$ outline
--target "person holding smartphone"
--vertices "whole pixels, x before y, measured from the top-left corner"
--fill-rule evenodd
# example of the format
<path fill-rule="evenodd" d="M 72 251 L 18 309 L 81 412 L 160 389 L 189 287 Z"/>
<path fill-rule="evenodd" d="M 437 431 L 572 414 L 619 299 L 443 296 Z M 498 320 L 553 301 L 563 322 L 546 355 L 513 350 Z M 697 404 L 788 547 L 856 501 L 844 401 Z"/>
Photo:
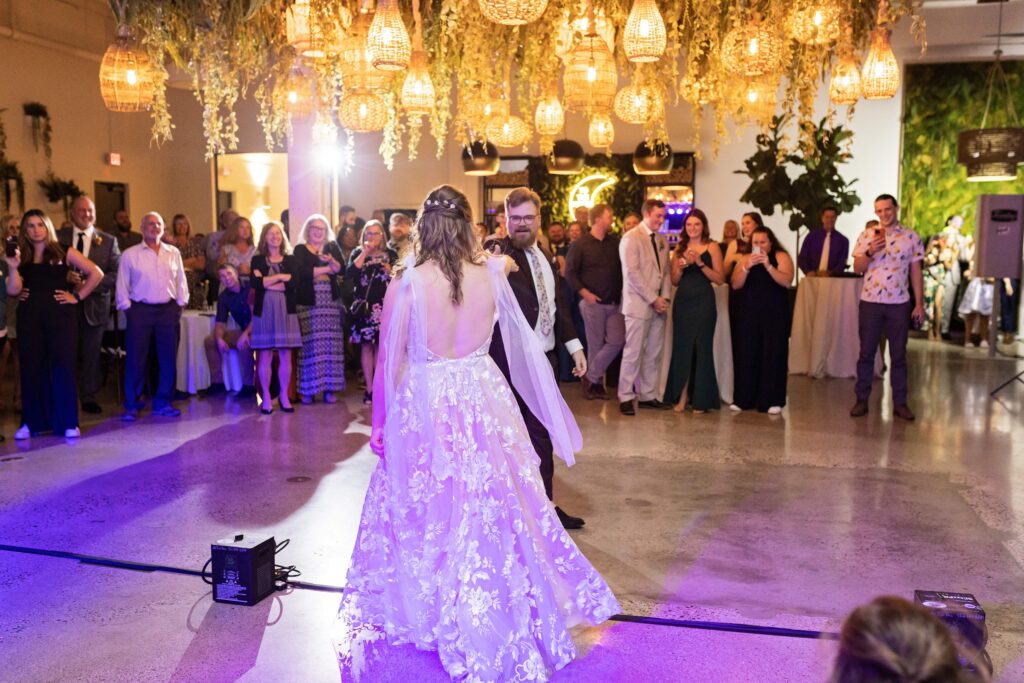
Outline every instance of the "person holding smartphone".
<path fill-rule="evenodd" d="M 367 387 L 363 399 L 364 404 L 371 404 L 374 372 L 376 366 L 380 327 L 384 297 L 391 279 L 391 270 L 398 258 L 395 250 L 388 248 L 382 222 L 370 219 L 364 226 L 360 238 L 360 246 L 353 252 L 345 275 L 353 284 L 353 301 L 350 311 L 350 343 L 360 344 L 360 361 Z"/>
<path fill-rule="evenodd" d="M 853 417 L 866 416 L 874 372 L 875 355 L 883 336 L 887 339 L 891 361 L 891 383 L 895 417 L 910 421 L 916 418 L 907 405 L 907 367 L 906 352 L 910 321 L 921 326 L 925 316 L 924 307 L 922 262 L 924 258 L 923 244 L 916 232 L 900 224 L 897 199 L 889 194 L 882 194 L 875 200 L 874 208 L 880 224 L 875 228 L 865 230 L 858 239 L 854 249 L 854 272 L 865 275 L 859 306 L 859 328 L 860 351 L 857 367 L 856 402 L 850 412 Z M 908 281 L 913 293 L 913 302 L 908 289 Z"/>

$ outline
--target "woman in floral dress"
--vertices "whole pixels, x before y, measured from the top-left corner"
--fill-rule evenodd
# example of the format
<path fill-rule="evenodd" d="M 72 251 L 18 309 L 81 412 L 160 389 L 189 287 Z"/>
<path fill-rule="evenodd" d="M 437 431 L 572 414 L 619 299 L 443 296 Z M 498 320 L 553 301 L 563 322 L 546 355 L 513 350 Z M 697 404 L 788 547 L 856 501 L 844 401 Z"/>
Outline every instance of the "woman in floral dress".
<path fill-rule="evenodd" d="M 353 301 L 349 310 L 350 332 L 350 343 L 361 345 L 360 358 L 367 389 L 363 398 L 364 404 L 369 404 L 372 399 L 373 374 L 376 364 L 379 341 L 379 332 L 384 298 L 397 257 L 397 253 L 387 247 L 383 225 L 378 220 L 370 220 L 364 225 L 360 239 L 361 245 L 352 252 L 345 278 L 353 283 Z"/>

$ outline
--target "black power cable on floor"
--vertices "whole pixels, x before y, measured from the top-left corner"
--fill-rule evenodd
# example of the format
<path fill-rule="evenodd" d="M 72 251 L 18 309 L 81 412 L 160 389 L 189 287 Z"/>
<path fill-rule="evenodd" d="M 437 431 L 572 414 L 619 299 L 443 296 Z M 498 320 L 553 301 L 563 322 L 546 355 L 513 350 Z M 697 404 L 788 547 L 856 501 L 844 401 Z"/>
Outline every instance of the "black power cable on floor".
<path fill-rule="evenodd" d="M 735 623 L 669 619 L 636 615 L 620 614 L 612 616 L 610 620 L 619 622 L 735 633 L 789 637 L 793 638 L 838 640 L 838 633 Z M 200 577 L 208 584 L 213 585 L 206 570 L 213 560 L 208 560 L 201 571 L 164 565 L 119 560 L 76 553 L 0 544 L 0 551 L 10 552 L 74 560 L 90 565 L 144 572 L 160 572 Z M 275 565 L 275 581 L 283 582 L 276 590 L 291 588 L 337 593 L 343 593 L 344 587 L 290 580 L 301 574 L 294 565 L 290 566 Z M 290 542 L 286 540 L 277 546 L 276 551 L 283 549 Z"/>

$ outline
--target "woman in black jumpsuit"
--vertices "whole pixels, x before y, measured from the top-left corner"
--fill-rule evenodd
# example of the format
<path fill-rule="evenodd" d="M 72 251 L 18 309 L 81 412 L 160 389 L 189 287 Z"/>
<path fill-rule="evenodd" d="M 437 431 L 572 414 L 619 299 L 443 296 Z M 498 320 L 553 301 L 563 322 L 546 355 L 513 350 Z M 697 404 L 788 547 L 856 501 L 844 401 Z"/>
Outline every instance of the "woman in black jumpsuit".
<path fill-rule="evenodd" d="M 76 384 L 76 364 L 78 325 L 77 304 L 92 292 L 102 279 L 102 271 L 73 247 L 66 252 L 59 245 L 52 222 L 42 211 L 34 209 L 25 213 L 21 221 L 20 244 L 20 264 L 17 269 L 15 292 L 28 291 L 19 305 L 17 325 L 22 393 L 22 426 L 14 435 L 19 440 L 46 431 L 72 438 L 78 436 L 78 404 Z M 69 271 L 77 272 L 78 277 L 69 278 Z"/>

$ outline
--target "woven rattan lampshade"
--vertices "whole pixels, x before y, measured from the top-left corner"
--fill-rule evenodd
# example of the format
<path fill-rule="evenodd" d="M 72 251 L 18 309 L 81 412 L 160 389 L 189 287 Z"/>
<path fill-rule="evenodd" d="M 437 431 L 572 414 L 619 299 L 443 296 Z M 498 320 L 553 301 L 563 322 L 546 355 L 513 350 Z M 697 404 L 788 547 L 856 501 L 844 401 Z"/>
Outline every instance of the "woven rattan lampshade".
<path fill-rule="evenodd" d="M 591 117 L 588 129 L 588 140 L 592 146 L 607 148 L 611 146 L 614 141 L 615 135 L 614 125 L 610 117 L 607 113 L 596 113 Z"/>
<path fill-rule="evenodd" d="M 773 74 L 781 71 L 783 56 L 783 42 L 773 29 L 755 18 L 750 21 L 739 25 L 730 30 L 723 39 L 721 57 L 723 65 L 730 73 L 750 78 Z"/>
<path fill-rule="evenodd" d="M 428 115 L 432 113 L 436 104 L 435 90 L 427 68 L 427 54 L 421 50 L 414 50 L 411 55 L 409 71 L 404 81 L 401 96 L 401 107 L 409 116 Z"/>
<path fill-rule="evenodd" d="M 641 63 L 658 61 L 666 49 L 666 27 L 661 14 L 654 0 L 635 0 L 629 13 L 622 39 L 624 52 L 629 61 Z"/>
<path fill-rule="evenodd" d="M 102 59 L 99 74 L 101 95 L 106 106 L 109 110 L 117 112 L 136 112 L 148 110 L 154 99 L 157 85 L 154 71 L 148 55 L 138 47 L 126 28 L 122 26 L 117 40 L 108 47 Z"/>
<path fill-rule="evenodd" d="M 664 107 L 664 100 L 657 88 L 647 85 L 639 85 L 634 83 L 626 86 L 617 93 L 614 103 L 614 110 L 617 116 L 624 122 L 628 124 L 643 124 L 647 122 L 653 117 L 661 113 Z"/>
<path fill-rule="evenodd" d="M 553 136 L 558 134 L 562 130 L 565 120 L 564 110 L 557 96 L 553 94 L 547 96 L 539 101 L 535 113 L 535 128 L 539 135 L 546 136 Z"/>
<path fill-rule="evenodd" d="M 679 89 L 680 93 L 685 100 L 693 105 L 702 106 L 717 102 L 721 99 L 721 93 L 716 80 L 708 74 L 698 75 L 689 73 L 681 80 Z"/>
<path fill-rule="evenodd" d="M 967 165 L 967 180 L 974 182 L 1008 180 L 1014 180 L 1017 175 L 1017 165 L 1024 160 L 1024 128 L 1015 127 L 1011 128 L 988 128 L 962 131 L 958 137 L 958 163 Z"/>
<path fill-rule="evenodd" d="M 584 36 L 579 45 L 568 55 L 563 78 L 564 106 L 569 111 L 588 113 L 593 112 L 606 112 L 611 110 L 618 84 L 618 77 L 614 57 L 601 37 L 594 35 Z"/>
<path fill-rule="evenodd" d="M 733 99 L 733 109 L 738 119 L 745 123 L 762 123 L 770 120 L 775 111 L 777 101 L 778 81 L 773 78 L 752 79 L 740 85 Z"/>
<path fill-rule="evenodd" d="M 829 97 L 832 102 L 839 105 L 851 105 L 857 102 L 860 96 L 861 86 L 860 74 L 856 62 L 851 54 L 847 53 L 841 59 L 833 71 L 829 87 Z"/>
<path fill-rule="evenodd" d="M 384 71 L 398 71 L 408 68 L 411 55 L 411 40 L 397 6 L 397 0 L 381 0 L 370 27 L 367 39 L 367 45 L 370 55 L 370 61 L 376 69 Z"/>
<path fill-rule="evenodd" d="M 531 132 L 529 127 L 523 119 L 513 114 L 501 117 L 492 117 L 486 128 L 487 140 L 499 147 L 517 147 L 526 143 L 529 139 Z"/>
<path fill-rule="evenodd" d="M 900 78 L 900 69 L 890 43 L 891 31 L 882 25 L 873 31 L 870 49 L 865 61 L 862 73 L 861 84 L 862 95 L 866 99 L 885 99 L 893 97 L 899 88 Z"/>
<path fill-rule="evenodd" d="M 288 44 L 294 48 L 297 55 L 304 56 L 310 51 L 314 49 L 314 45 L 312 25 L 312 10 L 310 0 L 297 0 L 289 7 L 286 13 L 286 35 Z"/>
<path fill-rule="evenodd" d="M 341 125 L 349 131 L 355 133 L 374 132 L 383 130 L 388 118 L 388 113 L 386 104 L 378 95 L 370 91 L 360 90 L 346 92 L 342 97 L 339 106 L 338 118 Z"/>
<path fill-rule="evenodd" d="M 827 45 L 838 39 L 841 27 L 842 7 L 834 0 L 799 0 L 795 4 L 788 17 L 787 26 L 788 35 L 798 42 L 809 45 Z"/>
<path fill-rule="evenodd" d="M 547 7 L 548 0 L 479 0 L 481 12 L 487 19 L 498 24 L 515 26 L 530 23 L 540 18 Z"/>
<path fill-rule="evenodd" d="M 343 87 L 351 89 L 380 89 L 388 87 L 393 77 L 392 73 L 378 70 L 373 67 L 367 45 L 367 38 L 373 18 L 373 14 L 365 13 L 356 17 L 341 43 L 341 51 L 339 56 Z"/>
<path fill-rule="evenodd" d="M 295 66 L 290 71 L 282 84 L 284 105 L 293 121 L 307 118 L 313 113 L 315 105 L 315 90 L 313 77 L 299 66 Z"/>
<path fill-rule="evenodd" d="M 332 16 L 318 17 L 314 15 L 310 0 L 298 0 L 288 8 L 286 15 L 286 35 L 288 43 L 294 48 L 298 56 L 314 59 L 321 59 L 338 52 L 345 27 L 351 22 L 351 12 L 345 7 L 340 5 Z"/>

